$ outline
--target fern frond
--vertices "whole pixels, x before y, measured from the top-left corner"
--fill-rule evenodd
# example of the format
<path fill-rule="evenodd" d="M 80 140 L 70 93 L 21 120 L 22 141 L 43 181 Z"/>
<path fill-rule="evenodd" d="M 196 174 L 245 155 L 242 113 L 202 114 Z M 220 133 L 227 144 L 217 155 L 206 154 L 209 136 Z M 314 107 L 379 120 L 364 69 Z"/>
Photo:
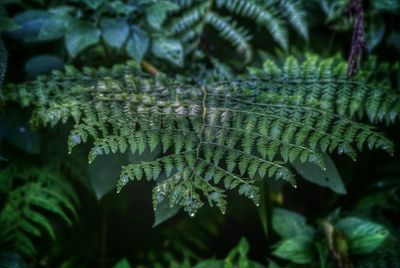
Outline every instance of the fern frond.
<path fill-rule="evenodd" d="M 32 238 L 34 236 L 38 237 L 46 233 L 52 238 L 56 238 L 49 217 L 42 212 L 51 213 L 57 215 L 70 225 L 73 218 L 77 219 L 76 206 L 78 203 L 78 199 L 70 184 L 65 181 L 59 174 L 47 168 L 40 169 L 34 168 L 17 169 L 10 167 L 0 171 L 0 180 L 8 183 L 0 184 L 0 194 L 5 200 L 5 206 L 0 212 L 0 247 L 5 250 L 13 250 L 27 256 L 32 256 L 36 254 L 36 250 Z"/>
<path fill-rule="evenodd" d="M 255 20 L 257 24 L 264 26 L 269 32 L 273 38 L 280 46 L 286 50 L 288 47 L 288 37 L 287 30 L 281 19 L 279 15 L 279 10 L 276 9 L 275 5 L 275 1 L 271 1 L 268 3 L 263 4 L 252 0 L 217 0 L 216 2 L 218 7 L 224 7 L 231 12 L 235 14 L 241 15 Z"/>
<path fill-rule="evenodd" d="M 255 24 L 264 28 L 270 33 L 273 39 L 284 49 L 288 50 L 288 30 L 285 21 L 288 21 L 299 34 L 306 40 L 308 39 L 308 27 L 305 18 L 305 13 L 301 7 L 300 2 L 296 0 L 278 0 L 268 1 L 246 0 L 235 0 L 181 1 L 172 1 L 179 5 L 180 9 L 176 11 L 174 18 L 167 22 L 165 28 L 169 34 L 179 39 L 185 46 L 186 54 L 191 52 L 197 49 L 202 37 L 206 31 L 206 27 L 210 26 L 216 29 L 219 37 L 226 40 L 230 44 L 237 49 L 239 53 L 244 55 L 246 60 L 250 59 L 252 49 L 249 41 L 252 37 L 250 34 L 250 29 L 240 25 L 240 21 L 232 18 L 240 16 L 252 20 Z M 221 13 L 227 15 L 222 16 Z"/>
<path fill-rule="evenodd" d="M 117 65 L 111 70 L 86 69 L 83 73 L 70 68 L 64 73 L 56 72 L 50 77 L 42 77 L 33 82 L 9 87 L 11 98 L 26 104 L 36 104 L 34 122 L 52 126 L 71 117 L 76 123 L 68 142 L 71 149 L 78 144 L 92 140 L 93 144 L 88 161 L 93 161 L 98 155 L 129 151 L 140 154 L 160 148 L 161 155 L 153 161 L 136 163 L 123 167 L 117 187 L 119 192 L 130 180 L 145 179 L 158 182 L 154 192 L 154 206 L 167 198 L 171 205 L 181 205 L 192 215 L 206 201 L 224 211 L 226 206 L 225 190 L 235 189 L 258 204 L 258 191 L 254 184 L 256 179 L 268 177 L 285 180 L 295 185 L 294 175 L 289 166 L 298 159 L 304 162 L 312 162 L 324 169 L 323 153 L 336 151 L 340 154 L 345 153 L 355 160 L 357 151 L 365 148 L 380 148 L 393 153 L 393 143 L 372 127 L 356 120 L 368 116 L 373 123 L 384 120 L 391 122 L 397 118 L 400 107 L 399 97 L 375 81 L 367 81 L 361 76 L 350 81 L 346 75 L 347 65 L 335 58 L 324 60 L 310 55 L 302 63 L 290 57 L 281 67 L 268 60 L 262 69 L 251 69 L 251 75 L 242 76 L 234 80 L 209 82 L 203 85 L 165 79 L 152 79 L 131 75 L 138 72 L 134 64 Z"/>

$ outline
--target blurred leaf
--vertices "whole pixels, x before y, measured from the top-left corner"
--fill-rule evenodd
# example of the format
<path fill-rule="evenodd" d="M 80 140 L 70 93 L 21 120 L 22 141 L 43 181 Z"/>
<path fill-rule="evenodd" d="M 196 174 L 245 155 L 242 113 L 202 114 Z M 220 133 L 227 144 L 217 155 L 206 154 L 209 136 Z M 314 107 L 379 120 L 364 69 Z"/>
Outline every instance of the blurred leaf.
<path fill-rule="evenodd" d="M 134 4 L 136 3 L 125 3 L 121 1 L 108 1 L 108 5 L 116 14 L 127 15 L 132 15 L 133 12 L 137 10 L 137 8 Z"/>
<path fill-rule="evenodd" d="M 155 218 L 154 223 L 152 227 L 155 227 L 167 220 L 171 218 L 177 214 L 181 208 L 181 207 L 178 206 L 170 207 L 167 200 L 165 200 L 159 204 L 154 212 L 154 216 Z"/>
<path fill-rule="evenodd" d="M 57 70 L 62 69 L 64 65 L 64 61 L 60 58 L 56 56 L 50 55 L 41 55 L 30 58 L 25 65 L 25 72 L 27 73 L 28 77 L 29 78 L 33 78 L 41 74 L 47 74 L 51 72 L 53 70 Z"/>
<path fill-rule="evenodd" d="M 307 264 L 311 263 L 314 259 L 312 249 L 312 244 L 309 239 L 304 237 L 299 236 L 294 238 L 285 239 L 278 244 L 272 254 L 283 259 L 289 260 L 295 263 L 300 264 Z"/>
<path fill-rule="evenodd" d="M 241 239 L 238 245 L 238 250 L 239 254 L 244 255 L 242 256 L 246 256 L 248 254 L 249 250 L 249 245 L 248 241 L 244 238 L 241 238 Z"/>
<path fill-rule="evenodd" d="M 371 0 L 372 7 L 375 11 L 392 12 L 396 12 L 400 6 L 400 1 L 396 0 Z"/>
<path fill-rule="evenodd" d="M 65 38 L 65 44 L 68 52 L 72 57 L 76 57 L 81 51 L 94 44 L 98 43 L 101 32 L 93 25 L 87 22 L 78 21 L 74 21 L 67 30 Z"/>
<path fill-rule="evenodd" d="M 334 163 L 328 154 L 324 154 L 325 161 L 326 165 L 326 171 L 323 170 L 318 166 L 312 163 L 306 162 L 307 163 L 302 163 L 298 160 L 292 164 L 296 171 L 306 180 L 321 186 L 329 188 L 336 193 L 342 194 L 346 194 L 347 192 L 344 185 L 341 177 Z"/>
<path fill-rule="evenodd" d="M 127 259 L 123 259 L 121 260 L 112 267 L 114 268 L 131 268 L 131 266 L 128 261 Z"/>
<path fill-rule="evenodd" d="M 224 262 L 220 260 L 211 259 L 209 260 L 205 260 L 200 262 L 193 267 L 195 268 L 224 268 Z"/>
<path fill-rule="evenodd" d="M 379 18 L 373 18 L 368 25 L 365 35 L 365 41 L 368 51 L 371 52 L 374 48 L 380 44 L 384 36 L 385 32 L 385 23 L 382 18 L 378 17 Z"/>
<path fill-rule="evenodd" d="M 86 5 L 92 9 L 96 10 L 104 1 L 105 0 L 78 0 L 81 1 L 86 4 Z"/>
<path fill-rule="evenodd" d="M 181 43 L 177 40 L 173 39 L 157 38 L 152 42 L 152 52 L 158 57 L 178 66 L 182 66 L 183 64 L 183 47 Z"/>
<path fill-rule="evenodd" d="M 373 251 L 378 248 L 387 237 L 389 233 L 388 229 L 381 225 L 361 218 L 353 217 L 345 217 L 347 218 L 340 219 L 335 225 L 339 230 L 343 232 L 348 241 L 350 245 L 350 252 L 354 254 L 364 254 L 369 253 Z"/>
<path fill-rule="evenodd" d="M 129 27 L 127 22 L 126 19 L 121 19 L 103 18 L 100 23 L 102 31 L 102 34 L 106 42 L 111 46 L 117 48 L 121 48 L 126 40 L 128 36 L 129 32 Z"/>
<path fill-rule="evenodd" d="M 0 252 L 0 267 L 3 268 L 23 268 L 27 267 L 22 258 L 18 255 L 14 253 L 4 252 Z"/>
<path fill-rule="evenodd" d="M 98 157 L 97 157 L 95 161 L 89 165 L 89 179 L 93 190 L 98 200 L 99 200 L 106 194 L 110 191 L 115 188 L 116 183 L 121 169 L 121 165 L 123 165 L 123 156 L 119 155 L 103 155 Z"/>
<path fill-rule="evenodd" d="M 165 21 L 167 13 L 171 11 L 178 10 L 179 6 L 171 2 L 167 1 L 159 1 L 154 4 L 151 5 L 147 10 L 146 14 L 147 16 L 147 20 L 150 25 L 156 29 L 160 29 L 163 22 Z"/>
<path fill-rule="evenodd" d="M 49 41 L 58 39 L 64 36 L 66 26 L 71 19 L 69 17 L 61 15 L 54 15 L 46 20 L 41 28 L 37 38 L 37 41 Z"/>
<path fill-rule="evenodd" d="M 126 48 L 127 52 L 130 57 L 134 58 L 137 63 L 140 63 L 149 46 L 149 38 L 146 32 L 144 31 L 140 28 L 136 26 L 131 26 L 131 33 L 127 43 Z"/>
<path fill-rule="evenodd" d="M 11 32 L 10 31 L 10 36 L 15 39 L 20 40 L 27 43 L 31 42 L 35 42 L 40 30 L 44 24 L 50 16 L 49 12 L 37 10 L 30 10 L 18 14 L 13 17 L 14 22 L 20 26 L 20 28 Z"/>
<path fill-rule="evenodd" d="M 298 236 L 304 236 L 310 238 L 308 239 L 313 239 L 314 232 L 313 228 L 306 224 L 306 218 L 299 214 L 285 209 L 278 208 L 273 210 L 272 219 L 272 228 L 283 238 L 292 238 Z"/>
<path fill-rule="evenodd" d="M 6 16 L 0 16 L 0 32 L 12 31 L 16 30 L 20 28 L 14 21 Z"/>

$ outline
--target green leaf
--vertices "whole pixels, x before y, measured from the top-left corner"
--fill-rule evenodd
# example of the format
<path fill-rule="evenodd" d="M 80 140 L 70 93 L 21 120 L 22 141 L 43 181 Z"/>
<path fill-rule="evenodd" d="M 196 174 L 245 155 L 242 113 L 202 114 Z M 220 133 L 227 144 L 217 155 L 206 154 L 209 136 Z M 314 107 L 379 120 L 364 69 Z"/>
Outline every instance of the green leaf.
<path fill-rule="evenodd" d="M 328 154 L 324 154 L 325 161 L 326 165 L 326 171 L 322 170 L 320 167 L 312 163 L 306 162 L 307 163 L 302 163 L 298 160 L 292 164 L 295 169 L 302 177 L 308 181 L 324 187 L 330 188 L 333 191 L 340 194 L 346 194 L 347 192 L 344 185 L 341 177 L 334 163 Z"/>
<path fill-rule="evenodd" d="M 117 155 L 102 155 L 97 157 L 93 163 L 89 165 L 89 179 L 93 190 L 98 200 L 102 199 L 101 198 L 115 187 L 121 168 L 121 165 L 124 163 L 121 157 Z"/>
<path fill-rule="evenodd" d="M 300 264 L 308 264 L 312 262 L 314 258 L 312 248 L 312 244 L 309 239 L 304 237 L 298 236 L 298 237 L 286 239 L 279 243 L 278 244 L 272 254 L 283 259 L 289 260 L 295 263 Z"/>
<path fill-rule="evenodd" d="M 20 28 L 14 21 L 6 16 L 0 16 L 0 32 L 12 31 L 16 30 Z"/>
<path fill-rule="evenodd" d="M 37 41 L 50 41 L 58 39 L 64 36 L 65 32 L 65 29 L 69 22 L 73 21 L 70 17 L 61 15 L 54 15 L 46 20 L 43 24 L 37 37 Z"/>
<path fill-rule="evenodd" d="M 372 252 L 379 247 L 389 234 L 388 229 L 381 225 L 361 218 L 355 217 L 347 217 L 339 220 L 334 226 L 344 233 L 350 245 L 350 252 L 354 254 L 366 254 Z"/>
<path fill-rule="evenodd" d="M 153 40 L 152 46 L 152 50 L 153 54 L 160 58 L 168 61 L 173 64 L 177 66 L 183 66 L 183 47 L 181 43 L 177 40 L 173 39 L 161 38 L 155 38 L 157 39 Z"/>
<path fill-rule="evenodd" d="M 220 260 L 210 259 L 211 260 L 206 260 L 199 262 L 196 266 L 195 264 L 194 268 L 223 268 L 224 266 L 224 262 Z"/>
<path fill-rule="evenodd" d="M 177 214 L 181 208 L 182 207 L 176 206 L 170 207 L 167 200 L 164 200 L 160 203 L 159 203 L 154 213 L 155 218 L 154 222 L 153 227 L 155 227 L 167 220 L 171 218 Z"/>
<path fill-rule="evenodd" d="M 18 14 L 13 17 L 14 22 L 20 26 L 20 28 L 11 32 L 10 31 L 10 36 L 15 39 L 23 41 L 28 43 L 35 42 L 40 30 L 44 24 L 50 16 L 49 12 L 37 10 L 30 10 Z"/>
<path fill-rule="evenodd" d="M 74 21 L 68 29 L 65 38 L 65 43 L 67 50 L 71 57 L 75 57 L 82 51 L 88 47 L 94 44 L 98 43 L 101 32 L 93 25 L 91 23 L 79 21 Z"/>
<path fill-rule="evenodd" d="M 105 1 L 103 0 L 82 0 L 86 5 L 92 9 L 96 10 L 97 9 L 98 9 L 100 5 Z"/>
<path fill-rule="evenodd" d="M 118 19 L 104 18 L 103 20 L 102 18 L 100 25 L 101 25 L 102 33 L 104 40 L 111 46 L 117 48 L 121 48 L 126 40 L 128 36 L 129 32 L 129 27 L 127 22 L 126 19 Z"/>
<path fill-rule="evenodd" d="M 135 59 L 136 62 L 139 63 L 142 61 L 144 55 L 148 49 L 149 45 L 149 38 L 146 32 L 144 31 L 140 28 L 136 26 L 131 26 L 130 31 L 131 29 L 131 32 L 129 38 L 127 42 L 126 49 L 129 56 Z"/>
<path fill-rule="evenodd" d="M 160 1 L 153 4 L 147 9 L 146 14 L 147 20 L 150 25 L 156 29 L 160 29 L 162 24 L 165 20 L 168 12 L 178 10 L 179 6 L 171 2 L 167 1 Z"/>
<path fill-rule="evenodd" d="M 121 260 L 114 265 L 113 268 L 131 268 L 131 266 L 128 261 L 128 260 L 124 258 L 124 259 Z"/>
<path fill-rule="evenodd" d="M 285 209 L 278 208 L 273 210 L 272 219 L 272 228 L 283 238 L 290 238 L 298 236 L 304 236 L 309 238 L 310 240 L 313 239 L 314 232 L 313 228 L 306 224 L 306 218 L 299 214 Z"/>

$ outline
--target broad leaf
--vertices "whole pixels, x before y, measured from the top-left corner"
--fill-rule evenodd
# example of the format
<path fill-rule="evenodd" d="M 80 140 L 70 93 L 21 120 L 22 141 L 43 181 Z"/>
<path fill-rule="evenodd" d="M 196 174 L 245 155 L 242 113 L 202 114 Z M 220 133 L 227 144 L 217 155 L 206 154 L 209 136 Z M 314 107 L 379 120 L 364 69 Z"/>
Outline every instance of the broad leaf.
<path fill-rule="evenodd" d="M 272 254 L 283 259 L 289 260 L 295 263 L 300 264 L 308 264 L 312 262 L 314 258 L 312 248 L 312 244 L 310 240 L 304 237 L 298 236 L 298 237 L 286 239 L 279 243 L 278 244 Z"/>
<path fill-rule="evenodd" d="M 113 268 L 131 268 L 131 265 L 129 263 L 127 259 L 123 259 L 121 260 L 114 265 Z"/>
<path fill-rule="evenodd" d="M 170 207 L 167 200 L 165 200 L 159 204 L 156 209 L 154 213 L 155 218 L 154 222 L 153 227 L 155 227 L 167 220 L 171 218 L 177 214 L 181 208 L 181 207 L 178 206 Z"/>
<path fill-rule="evenodd" d="M 136 26 L 131 26 L 130 31 L 131 29 L 131 32 L 129 38 L 127 42 L 126 49 L 129 56 L 135 59 L 136 62 L 139 63 L 142 61 L 144 55 L 148 49 L 149 45 L 149 38 L 146 32 L 144 31 L 140 28 Z"/>
<path fill-rule="evenodd" d="M 152 46 L 152 52 L 158 57 L 162 59 L 164 59 L 177 66 L 182 66 L 183 64 L 183 47 L 181 43 L 177 40 L 174 39 L 158 38 L 153 41 Z"/>
<path fill-rule="evenodd" d="M 106 194 L 115 188 L 117 178 L 121 168 L 120 168 L 123 163 L 123 158 L 119 155 L 104 155 L 96 158 L 94 162 L 89 165 L 89 179 L 93 190 L 98 200 L 99 200 Z"/>
<path fill-rule="evenodd" d="M 338 221 L 335 226 L 344 233 L 347 239 L 350 246 L 350 252 L 354 254 L 364 254 L 369 253 L 373 251 L 378 248 L 387 237 L 389 233 L 388 229 L 381 225 L 361 218 L 355 217 L 346 217 Z"/>
<path fill-rule="evenodd" d="M 272 228 L 283 238 L 292 238 L 298 236 L 305 236 L 311 239 L 313 238 L 314 232 L 313 228 L 306 224 L 306 218 L 299 214 L 285 209 L 278 208 L 273 210 L 272 221 Z"/>
<path fill-rule="evenodd" d="M 50 41 L 58 39 L 64 36 L 65 32 L 66 25 L 73 21 L 70 17 L 62 15 L 53 15 L 53 16 L 47 19 L 43 24 L 37 37 L 37 41 Z"/>
<path fill-rule="evenodd" d="M 325 161 L 326 165 L 326 170 L 323 170 L 318 166 L 312 163 L 306 162 L 307 163 L 302 163 L 298 160 L 292 164 L 296 171 L 306 180 L 321 186 L 329 188 L 333 191 L 340 194 L 346 194 L 347 192 L 344 185 L 341 177 L 334 163 L 328 154 L 324 154 Z"/>
<path fill-rule="evenodd" d="M 75 57 L 82 51 L 88 47 L 94 44 L 98 43 L 101 32 L 93 25 L 87 22 L 75 21 L 69 27 L 65 37 L 65 43 L 67 50 L 71 57 Z"/>
<path fill-rule="evenodd" d="M 167 13 L 171 11 L 178 10 L 179 6 L 171 2 L 167 1 L 159 1 L 154 4 L 151 5 L 147 10 L 146 14 L 148 23 L 153 27 L 157 29 L 160 29 L 162 23 L 165 21 Z"/>
<path fill-rule="evenodd" d="M 10 36 L 15 39 L 21 40 L 28 43 L 31 42 L 35 42 L 40 30 L 46 21 L 49 19 L 50 15 L 49 13 L 45 11 L 34 10 L 30 10 L 18 14 L 13 17 L 15 23 L 20 26 L 20 28 L 10 33 Z"/>
<path fill-rule="evenodd" d="M 119 19 L 103 18 L 100 23 L 102 31 L 102 35 L 105 41 L 111 46 L 117 48 L 121 48 L 126 40 L 128 36 L 129 32 L 129 27 L 127 22 L 126 19 Z"/>

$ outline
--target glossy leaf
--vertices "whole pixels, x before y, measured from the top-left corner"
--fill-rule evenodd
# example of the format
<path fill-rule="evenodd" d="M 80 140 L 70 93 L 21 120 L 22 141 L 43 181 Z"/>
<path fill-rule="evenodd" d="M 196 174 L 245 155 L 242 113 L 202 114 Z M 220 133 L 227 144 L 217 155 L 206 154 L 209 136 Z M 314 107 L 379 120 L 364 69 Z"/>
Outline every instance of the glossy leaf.
<path fill-rule="evenodd" d="M 105 41 L 111 46 L 117 48 L 121 48 L 125 42 L 128 36 L 129 32 L 129 27 L 127 22 L 126 19 L 119 19 L 105 18 L 101 20 L 101 24 L 102 35 Z"/>
<path fill-rule="evenodd" d="M 154 219 L 153 227 L 155 227 L 159 225 L 165 221 L 173 217 L 174 216 L 180 211 L 181 207 L 178 206 L 170 207 L 167 201 L 168 200 L 165 200 L 159 204 L 156 209 L 154 213 L 155 221 Z"/>
<path fill-rule="evenodd" d="M 324 154 L 324 158 L 326 167 L 326 170 L 321 169 L 320 167 L 315 164 L 307 162 L 306 163 L 302 163 L 298 160 L 293 163 L 293 166 L 298 173 L 305 179 L 310 182 L 314 183 L 321 186 L 329 188 L 336 193 L 342 194 L 346 194 L 347 192 L 342 179 L 333 161 L 328 154 Z"/>
<path fill-rule="evenodd" d="M 339 220 L 335 225 L 339 230 L 343 232 L 348 241 L 350 245 L 350 252 L 354 254 L 364 254 L 369 253 L 373 251 L 378 248 L 389 235 L 388 229 L 381 225 L 368 220 L 356 217 L 347 217 Z"/>
<path fill-rule="evenodd" d="M 291 261 L 298 264 L 308 264 L 312 262 L 314 258 L 310 240 L 306 238 L 300 236 L 298 237 L 285 239 L 276 246 L 276 249 L 272 253 L 273 255 L 281 258 L 287 260 Z"/>
<path fill-rule="evenodd" d="M 50 15 L 47 11 L 34 10 L 30 10 L 18 14 L 13 17 L 15 23 L 20 26 L 20 28 L 10 33 L 10 37 L 29 43 L 37 41 L 37 37 L 41 29 L 45 22 L 49 19 Z"/>
<path fill-rule="evenodd" d="M 314 232 L 313 228 L 306 224 L 306 218 L 298 213 L 283 209 L 278 208 L 273 210 L 272 219 L 272 228 L 283 238 L 290 238 L 298 236 L 303 236 L 308 237 L 312 239 Z"/>
<path fill-rule="evenodd" d="M 179 8 L 177 5 L 171 2 L 167 1 L 159 1 L 154 4 L 151 5 L 147 10 L 146 14 L 148 23 L 153 27 L 157 29 L 160 29 L 161 25 L 165 20 L 168 13 L 169 12 L 176 10 Z"/>
<path fill-rule="evenodd" d="M 131 26 L 130 30 L 131 32 L 127 42 L 126 49 L 129 56 L 135 59 L 136 62 L 139 63 L 141 62 L 149 46 L 149 38 L 146 32 L 137 26 Z"/>
<path fill-rule="evenodd" d="M 183 64 L 183 47 L 181 43 L 177 40 L 174 39 L 158 38 L 153 41 L 152 46 L 152 51 L 156 56 L 160 58 L 168 61 L 173 64 L 177 66 L 182 66 Z"/>
<path fill-rule="evenodd" d="M 95 27 L 91 23 L 78 21 L 74 21 L 68 29 L 65 38 L 65 43 L 67 50 L 71 57 L 75 57 L 82 51 L 92 45 L 98 43 L 99 39 L 101 33 L 100 30 Z"/>

